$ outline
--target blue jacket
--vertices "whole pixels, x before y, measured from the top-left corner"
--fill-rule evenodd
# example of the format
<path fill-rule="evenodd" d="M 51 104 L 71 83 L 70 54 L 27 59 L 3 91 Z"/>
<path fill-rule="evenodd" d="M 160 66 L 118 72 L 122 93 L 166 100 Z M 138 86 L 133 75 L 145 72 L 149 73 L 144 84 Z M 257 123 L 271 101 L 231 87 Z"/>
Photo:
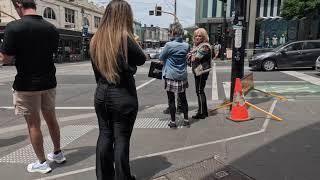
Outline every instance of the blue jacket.
<path fill-rule="evenodd" d="M 167 42 L 163 50 L 160 55 L 159 59 L 164 62 L 164 65 L 162 73 L 163 77 L 169 79 L 182 81 L 183 80 L 187 80 L 187 63 L 186 56 L 190 49 L 190 47 L 188 43 L 183 42 L 182 38 L 175 38 L 172 42 Z"/>

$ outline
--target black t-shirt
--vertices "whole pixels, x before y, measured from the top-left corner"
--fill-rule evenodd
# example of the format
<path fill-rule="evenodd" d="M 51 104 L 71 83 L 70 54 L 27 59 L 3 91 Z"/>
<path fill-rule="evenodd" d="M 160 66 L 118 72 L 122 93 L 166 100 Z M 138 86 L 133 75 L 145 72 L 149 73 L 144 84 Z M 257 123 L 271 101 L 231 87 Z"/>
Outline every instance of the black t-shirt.
<path fill-rule="evenodd" d="M 41 16 L 35 15 L 26 15 L 19 20 L 10 22 L 5 29 L 4 38 L 0 51 L 5 54 L 15 57 L 15 65 L 17 70 L 17 74 L 12 88 L 18 91 L 40 91 L 55 88 L 57 84 L 55 75 L 56 71 L 53 60 L 53 54 L 57 51 L 59 39 L 59 34 L 57 30 L 53 25 L 46 21 Z"/>

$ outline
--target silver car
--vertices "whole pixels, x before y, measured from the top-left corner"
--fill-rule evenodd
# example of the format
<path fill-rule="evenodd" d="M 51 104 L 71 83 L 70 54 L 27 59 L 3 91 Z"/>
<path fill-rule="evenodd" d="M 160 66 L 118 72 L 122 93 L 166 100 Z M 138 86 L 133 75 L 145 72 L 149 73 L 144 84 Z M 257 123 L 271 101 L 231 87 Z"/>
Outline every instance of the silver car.
<path fill-rule="evenodd" d="M 319 56 L 316 61 L 315 68 L 316 70 L 320 72 L 320 56 Z"/>

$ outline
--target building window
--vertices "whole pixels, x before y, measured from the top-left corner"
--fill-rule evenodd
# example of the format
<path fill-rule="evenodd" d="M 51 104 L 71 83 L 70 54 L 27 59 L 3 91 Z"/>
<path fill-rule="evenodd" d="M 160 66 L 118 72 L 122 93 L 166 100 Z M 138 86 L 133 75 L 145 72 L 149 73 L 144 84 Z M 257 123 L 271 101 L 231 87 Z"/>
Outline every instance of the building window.
<path fill-rule="evenodd" d="M 277 16 L 280 16 L 281 2 L 281 0 L 278 0 L 277 11 Z"/>
<path fill-rule="evenodd" d="M 208 0 L 202 0 L 201 3 L 202 1 L 201 6 L 202 14 L 201 12 L 202 16 L 200 17 L 205 18 L 209 17 L 208 16 Z"/>
<path fill-rule="evenodd" d="M 55 13 L 53 9 L 49 7 L 48 7 L 46 8 L 45 9 L 43 15 L 44 18 L 52 19 L 56 19 Z"/>
<path fill-rule="evenodd" d="M 268 15 L 268 0 L 264 0 L 264 6 L 263 13 L 263 17 L 267 17 Z"/>
<path fill-rule="evenodd" d="M 83 20 L 83 25 L 86 26 L 90 26 L 90 25 L 89 21 L 87 17 L 84 17 Z"/>
<path fill-rule="evenodd" d="M 74 24 L 75 22 L 75 11 L 71 9 L 65 8 L 65 22 L 72 23 Z"/>
<path fill-rule="evenodd" d="M 94 27 L 97 28 L 98 28 L 100 23 L 101 19 L 100 17 L 96 17 L 95 15 L 94 20 Z"/>

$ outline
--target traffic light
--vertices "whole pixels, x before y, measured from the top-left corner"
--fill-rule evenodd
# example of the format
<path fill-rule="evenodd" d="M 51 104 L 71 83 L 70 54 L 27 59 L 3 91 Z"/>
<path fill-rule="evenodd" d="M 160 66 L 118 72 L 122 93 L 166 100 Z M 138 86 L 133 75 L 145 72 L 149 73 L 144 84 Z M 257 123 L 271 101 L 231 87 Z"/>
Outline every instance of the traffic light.
<path fill-rule="evenodd" d="M 161 16 L 162 14 L 162 7 L 160 6 L 156 6 L 155 11 L 155 16 Z"/>
<path fill-rule="evenodd" d="M 222 27 L 223 26 L 219 25 L 217 27 L 217 34 L 221 35 L 222 31 Z"/>
<path fill-rule="evenodd" d="M 154 15 L 154 11 L 152 10 L 150 10 L 149 13 L 150 16 L 153 16 Z"/>

